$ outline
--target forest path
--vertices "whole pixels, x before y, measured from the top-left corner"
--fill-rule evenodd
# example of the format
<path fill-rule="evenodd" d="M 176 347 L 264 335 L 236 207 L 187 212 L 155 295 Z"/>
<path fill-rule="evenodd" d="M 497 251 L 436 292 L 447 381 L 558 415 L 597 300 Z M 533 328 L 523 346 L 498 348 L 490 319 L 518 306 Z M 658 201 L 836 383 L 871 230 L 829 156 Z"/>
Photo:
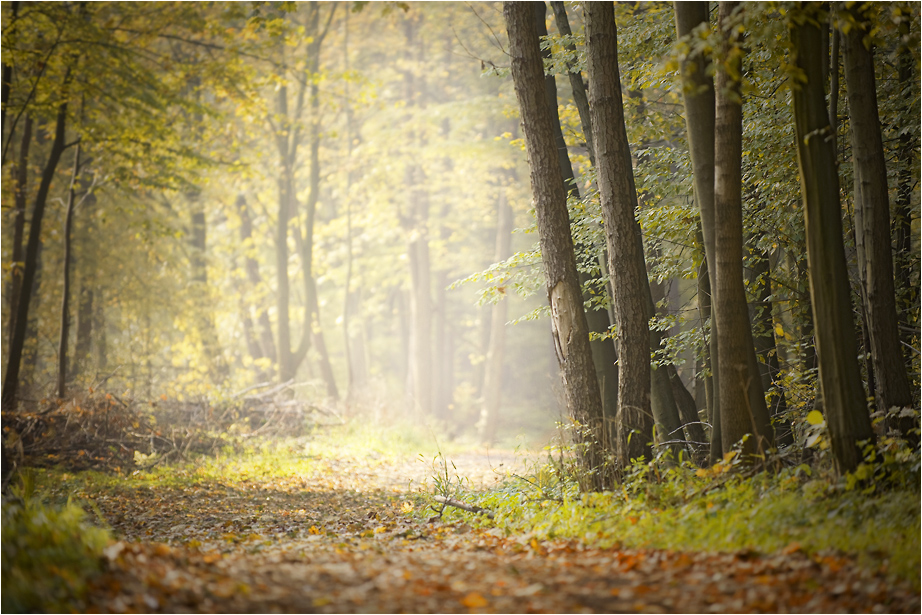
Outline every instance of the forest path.
<path fill-rule="evenodd" d="M 439 466 L 441 460 L 317 459 L 311 474 L 278 478 L 277 473 L 238 478 L 231 483 L 178 476 L 174 486 L 132 485 L 130 480 L 86 496 L 92 498 L 121 541 L 107 548 L 105 572 L 92 583 L 85 609 L 104 612 L 801 612 L 918 612 L 920 596 L 894 587 L 843 557 L 810 557 L 795 549 L 767 556 L 749 552 L 718 554 L 594 548 L 574 541 L 539 541 L 528 535 L 509 535 L 494 527 L 476 527 L 464 522 L 446 523 L 417 513 L 425 504 L 419 489 L 440 468 L 451 476 L 468 476 L 473 486 L 489 486 L 524 462 L 510 454 L 473 453 L 451 457 L 454 466 Z"/>

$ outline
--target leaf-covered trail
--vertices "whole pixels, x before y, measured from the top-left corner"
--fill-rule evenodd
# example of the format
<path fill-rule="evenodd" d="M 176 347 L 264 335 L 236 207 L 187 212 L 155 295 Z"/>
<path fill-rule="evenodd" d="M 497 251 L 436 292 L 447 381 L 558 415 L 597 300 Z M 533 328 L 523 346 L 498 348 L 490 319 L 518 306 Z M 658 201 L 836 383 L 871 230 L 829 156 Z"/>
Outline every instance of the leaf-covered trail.
<path fill-rule="evenodd" d="M 423 505 L 415 490 L 433 469 L 424 463 L 318 460 L 315 473 L 284 478 L 240 477 L 231 485 L 205 481 L 178 481 L 174 487 L 122 486 L 88 494 L 122 540 L 106 549 L 106 573 L 94 582 L 85 609 L 107 612 L 800 612 L 919 612 L 919 596 L 838 557 L 810 557 L 793 548 L 775 555 L 682 553 L 660 551 L 599 549 L 574 542 L 542 541 L 458 522 L 450 524 L 409 514 Z M 513 457 L 470 455 L 455 459 L 457 473 L 471 477 L 474 486 L 497 480 L 492 468 L 516 463 Z"/>

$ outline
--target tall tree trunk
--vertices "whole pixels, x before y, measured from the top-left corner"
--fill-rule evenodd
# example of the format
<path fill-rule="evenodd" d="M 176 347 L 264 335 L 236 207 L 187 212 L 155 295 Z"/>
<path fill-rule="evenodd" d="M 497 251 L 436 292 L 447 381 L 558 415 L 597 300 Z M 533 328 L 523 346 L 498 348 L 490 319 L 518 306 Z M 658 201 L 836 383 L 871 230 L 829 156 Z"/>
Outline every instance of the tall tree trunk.
<path fill-rule="evenodd" d="M 774 422 L 776 437 L 779 444 L 793 445 L 793 435 L 790 425 L 782 418 L 787 411 L 787 407 L 784 388 L 779 379 L 780 372 L 772 311 L 772 300 L 771 269 L 768 254 L 754 246 L 747 262 L 748 266 L 746 270 L 749 290 L 756 296 L 750 306 L 750 319 L 752 323 L 753 336 L 763 390 L 766 391 L 775 386 L 775 395 L 770 408 L 770 415 Z M 755 244 L 757 240 L 751 239 L 749 244 Z"/>
<path fill-rule="evenodd" d="M 60 332 L 58 348 L 57 375 L 56 387 L 57 397 L 62 400 L 65 396 L 66 389 L 68 346 L 70 327 L 70 313 L 69 309 L 71 278 L 72 234 L 74 210 L 76 206 L 76 194 L 78 177 L 81 163 L 80 157 L 81 149 L 79 141 L 76 146 L 66 209 L 63 239 L 62 288 L 62 299 L 60 315 Z"/>
<path fill-rule="evenodd" d="M 863 286 L 877 391 L 876 401 L 879 410 L 912 405 L 912 394 L 901 350 L 895 299 L 887 175 L 877 103 L 873 56 L 865 41 L 869 35 L 867 16 L 857 8 L 843 11 L 856 22 L 844 35 L 844 62 L 850 119 L 854 182 L 856 244 L 859 250 L 859 276 Z"/>
<path fill-rule="evenodd" d="M 919 322 L 920 296 L 919 275 L 913 272 L 919 261 L 917 252 L 912 245 L 912 228 L 913 210 L 912 206 L 913 180 L 913 163 L 916 147 L 912 133 L 906 132 L 900 135 L 898 150 L 899 170 L 893 234 L 896 246 L 895 261 L 895 281 L 900 322 L 913 326 Z M 913 53 L 907 44 L 901 44 L 898 59 L 898 77 L 901 91 L 908 105 L 912 104 L 912 97 L 906 94 L 912 91 L 914 62 Z M 905 39 L 909 34 L 909 18 L 904 16 L 899 25 L 899 33 Z M 913 340 L 911 335 L 903 335 L 903 341 L 907 343 Z"/>
<path fill-rule="evenodd" d="M 25 221 L 28 192 L 28 175 L 29 153 L 32 137 L 32 116 L 26 116 L 24 123 L 19 155 L 15 168 L 16 187 L 14 199 L 14 229 L 11 252 L 11 280 L 8 294 L 9 300 L 9 317 L 8 340 L 12 340 L 16 324 L 16 315 L 22 282 L 23 268 L 23 243 L 25 228 Z"/>
<path fill-rule="evenodd" d="M 248 295 L 259 297 L 264 296 L 260 290 L 263 285 L 263 281 L 259 264 L 254 256 L 255 252 L 253 244 L 253 224 L 245 195 L 239 194 L 236 199 L 235 204 L 241 222 L 239 230 L 239 235 L 244 255 L 244 269 L 249 287 Z M 257 304 L 254 308 L 257 314 L 254 335 L 258 348 L 254 348 L 251 353 L 254 359 L 266 357 L 273 361 L 277 360 L 277 351 L 267 310 L 264 306 Z M 244 311 L 249 314 L 250 306 L 244 305 Z"/>
<path fill-rule="evenodd" d="M 65 146 L 65 132 L 67 117 L 67 99 L 58 107 L 54 138 L 35 199 L 30 223 L 29 236 L 25 254 L 20 296 L 16 309 L 16 326 L 9 343 L 9 354 L 2 392 L 2 405 L 11 409 L 16 397 L 21 362 L 29 316 L 30 301 L 38 263 L 38 256 L 41 244 L 41 227 L 49 190 Z M 65 86 L 70 80 L 70 69 L 64 78 Z"/>
<path fill-rule="evenodd" d="M 757 437 L 744 443 L 743 452 L 747 454 L 763 453 L 774 443 L 758 370 L 749 369 L 755 365 L 754 349 L 743 282 L 742 259 L 742 192 L 741 173 L 742 151 L 742 111 L 739 79 L 730 75 L 731 70 L 738 75 L 741 67 L 741 51 L 730 23 L 739 4 L 732 2 L 720 2 L 720 19 L 725 57 L 731 57 L 731 66 L 717 72 L 715 122 L 715 201 L 714 236 L 716 251 L 712 260 L 714 272 L 713 281 L 714 309 L 718 317 L 719 368 L 720 372 L 718 393 L 720 401 L 722 449 L 729 452 L 747 433 Z M 749 395 L 752 388 L 756 388 L 756 395 Z"/>
<path fill-rule="evenodd" d="M 566 202 L 566 193 L 561 175 L 554 137 L 553 119 L 547 105 L 543 65 L 535 27 L 534 4 L 525 2 L 505 2 L 503 11 L 510 42 L 511 68 L 525 133 L 527 153 L 530 161 L 532 190 L 535 201 L 540 244 L 544 265 L 555 345 L 562 374 L 567 405 L 571 418 L 577 426 L 579 459 L 588 488 L 597 490 L 612 486 L 611 479 L 603 467 L 605 452 L 601 444 L 602 404 L 589 345 L 589 337 L 579 282 Z"/>
<path fill-rule="evenodd" d="M 601 205 L 614 292 L 615 320 L 619 344 L 619 375 L 617 419 L 619 434 L 616 449 L 618 460 L 626 468 L 634 458 L 649 457 L 652 430 L 650 390 L 651 382 L 649 318 L 649 285 L 635 212 L 637 205 L 631 158 L 624 120 L 617 53 L 617 34 L 612 3 L 590 3 L 584 5 L 587 23 L 589 90 Z"/>
<path fill-rule="evenodd" d="M 714 262 L 716 247 L 715 243 L 714 180 L 715 132 L 715 96 L 713 80 L 706 72 L 706 58 L 695 50 L 682 64 L 686 120 L 694 178 L 694 191 L 701 218 L 701 233 L 704 252 L 698 274 L 698 301 L 703 327 L 709 322 L 706 360 L 712 377 L 705 381 L 705 390 L 711 393 L 707 400 L 707 414 L 712 426 L 710 442 L 710 461 L 715 464 L 723 454 L 719 399 L 719 347 L 718 324 L 713 305 L 711 277 L 714 269 L 708 265 Z M 679 37 L 685 37 L 702 24 L 709 24 L 709 2 L 674 2 L 677 33 Z"/>
<path fill-rule="evenodd" d="M 840 471 L 853 471 L 863 458 L 857 442 L 874 439 L 861 383 L 855 339 L 849 333 L 854 330 L 843 240 L 837 171 L 832 142 L 826 138 L 831 131 L 825 100 L 821 60 L 821 37 L 819 28 L 809 19 L 817 8 L 807 5 L 798 9 L 806 13 L 791 21 L 789 25 L 796 65 L 807 79 L 792 91 L 799 166 L 804 204 L 810 286 L 816 331 L 820 378 L 833 451 Z"/>
<path fill-rule="evenodd" d="M 589 101 L 585 84 L 581 75 L 569 62 L 567 74 L 570 83 L 573 97 L 579 115 L 591 165 L 596 166 Z M 560 0 L 551 0 L 550 5 L 554 13 L 558 31 L 563 36 L 570 37 L 572 34 L 564 2 Z M 576 48 L 574 44 L 568 44 L 565 48 L 575 56 Z"/>
<path fill-rule="evenodd" d="M 605 427 L 603 433 L 605 446 L 610 447 L 616 435 L 616 423 L 618 379 L 617 356 L 613 340 L 607 337 L 612 326 L 607 310 L 590 309 L 585 313 L 590 332 L 597 337 L 589 341 L 597 379 L 600 383 Z M 556 80 L 553 75 L 545 74 L 546 99 L 552 117 L 559 164 L 565 188 L 570 198 L 580 200 L 580 195 L 560 123 L 558 108 Z M 579 271 L 579 280 L 583 293 L 583 301 L 589 303 L 593 298 L 591 290 L 599 287 L 598 280 L 583 271 Z M 535 17 L 536 29 L 539 38 L 547 36 L 545 13 L 542 3 L 536 3 Z M 583 127 L 591 134 L 591 119 L 588 114 L 588 100 L 579 75 L 574 76 L 579 82 L 580 94 L 574 94 L 575 98 L 585 99 L 587 117 Z M 577 254 L 594 253 L 594 246 L 576 243 Z M 543 59 L 551 59 L 550 49 L 542 49 Z M 558 24 L 566 22 L 565 9 L 562 15 L 557 14 Z"/>
<path fill-rule="evenodd" d="M 405 174 L 408 213 L 405 220 L 408 261 L 410 269 L 410 313 L 411 317 L 409 395 L 415 407 L 427 413 L 432 411 L 432 314 L 431 269 L 429 243 L 429 229 L 430 207 L 429 196 L 425 186 L 426 179 L 424 171 L 417 161 L 411 161 L 408 165 Z M 419 26 L 414 19 L 406 19 L 405 32 L 407 49 L 406 58 L 412 64 L 418 63 L 419 58 L 414 56 L 414 52 L 422 56 L 424 52 L 419 37 Z M 409 107 L 421 107 L 424 84 L 416 84 L 418 77 L 409 69 L 405 74 L 406 99 Z M 414 134 L 411 138 L 423 143 L 423 139 Z"/>
<path fill-rule="evenodd" d="M 480 420 L 478 424 L 480 439 L 484 444 L 491 445 L 494 440 L 501 399 L 501 387 L 503 380 L 503 372 L 505 348 L 505 327 L 507 319 L 508 305 L 503 297 L 492 306 L 491 315 L 490 339 L 487 352 Z M 506 199 L 506 187 L 502 184 L 497 205 L 498 213 L 494 258 L 494 262 L 500 262 L 511 256 L 511 237 L 513 229 L 513 211 Z"/>

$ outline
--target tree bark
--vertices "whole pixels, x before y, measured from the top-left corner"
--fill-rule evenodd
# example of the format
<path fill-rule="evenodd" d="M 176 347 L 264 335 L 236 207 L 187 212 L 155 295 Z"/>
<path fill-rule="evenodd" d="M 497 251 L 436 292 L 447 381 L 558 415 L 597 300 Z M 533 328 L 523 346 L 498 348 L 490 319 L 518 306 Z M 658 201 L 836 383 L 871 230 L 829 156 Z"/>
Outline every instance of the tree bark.
<path fill-rule="evenodd" d="M 603 445 L 610 448 L 616 436 L 616 423 L 618 380 L 617 355 L 613 340 L 607 337 L 610 333 L 611 323 L 607 310 L 590 309 L 586 311 L 587 326 L 596 339 L 589 340 L 597 378 L 599 382 L 604 414 Z M 556 81 L 554 76 L 545 74 L 545 85 L 548 108 L 551 112 L 560 168 L 565 190 L 572 199 L 580 200 L 580 194 L 559 119 Z M 582 289 L 584 302 L 588 303 L 593 299 L 589 289 L 600 286 L 588 273 L 579 270 L 579 282 Z M 580 75 L 575 76 L 580 93 L 573 96 L 585 100 L 586 120 L 583 127 L 590 135 L 587 143 L 591 143 L 591 122 L 585 90 Z M 535 17 L 536 29 L 539 38 L 547 36 L 545 13 L 540 4 L 536 3 Z M 577 243 L 575 247 L 578 254 L 593 253 L 596 247 Z M 569 29 L 564 9 L 563 15 L 557 14 L 558 26 L 562 23 Z M 542 49 L 543 59 L 551 59 L 550 49 Z M 571 86 L 574 75 L 571 71 Z"/>
<path fill-rule="evenodd" d="M 505 349 L 505 327 L 507 319 L 508 305 L 503 297 L 492 306 L 491 317 L 490 337 L 487 350 L 480 420 L 478 424 L 481 442 L 490 446 L 494 442 L 501 398 L 501 387 L 503 380 L 503 372 Z M 497 207 L 498 211 L 494 257 L 494 262 L 500 262 L 511 256 L 511 237 L 513 229 L 513 212 L 505 197 L 505 186 L 501 186 Z"/>
<path fill-rule="evenodd" d="M 65 397 L 66 389 L 68 346 L 70 327 L 70 312 L 69 308 L 71 279 L 72 234 L 74 210 L 76 205 L 76 188 L 81 162 L 80 158 L 81 150 L 79 141 L 76 146 L 66 209 L 63 239 L 62 288 L 62 299 L 60 317 L 56 389 L 58 400 Z"/>
<path fill-rule="evenodd" d="M 542 58 L 534 23 L 534 4 L 525 2 L 504 2 L 504 17 L 510 41 L 511 69 L 521 113 L 531 171 L 531 183 L 535 204 L 540 243 L 551 312 L 554 341 L 562 374 L 568 410 L 578 430 L 578 454 L 587 487 L 597 490 L 612 486 L 611 478 L 603 466 L 605 455 L 601 444 L 602 404 L 589 345 L 588 328 L 583 307 L 564 189 L 554 137 L 552 114 L 548 110 Z"/>
<path fill-rule="evenodd" d="M 844 15 L 856 21 L 843 38 L 845 76 L 849 108 L 854 179 L 855 219 L 856 242 L 859 252 L 859 275 L 863 287 L 877 392 L 876 401 L 879 410 L 912 405 L 912 394 L 900 345 L 894 287 L 887 174 L 876 95 L 873 54 L 864 42 L 869 34 L 867 18 L 857 7 L 851 10 L 843 8 Z"/>
<path fill-rule="evenodd" d="M 913 136 L 908 132 L 900 135 L 898 150 L 899 170 L 893 234 L 896 246 L 895 261 L 895 282 L 897 297 L 897 305 L 901 322 L 907 325 L 916 325 L 919 320 L 920 294 L 919 275 L 913 273 L 919 261 L 917 251 L 912 248 L 912 228 L 913 210 L 912 206 L 913 180 L 913 163 L 916 147 Z M 898 56 L 898 76 L 900 87 L 908 106 L 912 104 L 912 98 L 905 93 L 912 91 L 914 64 L 913 53 L 907 44 L 901 44 Z M 898 26 L 901 37 L 909 37 L 909 18 L 905 16 Z M 912 340 L 912 335 L 904 335 L 903 340 L 906 344 Z"/>
<path fill-rule="evenodd" d="M 16 185 L 14 201 L 14 229 L 11 252 L 11 280 L 9 288 L 9 307 L 8 340 L 12 339 L 16 324 L 16 315 L 22 282 L 23 268 L 23 245 L 28 189 L 28 172 L 29 154 L 32 138 L 32 121 L 31 116 L 26 116 L 24 123 L 19 155 L 15 167 Z"/>
<path fill-rule="evenodd" d="M 713 305 L 711 278 L 716 249 L 714 232 L 715 224 L 714 215 L 715 97 L 713 79 L 706 74 L 706 59 L 700 51 L 694 50 L 682 63 L 683 91 L 685 103 L 686 121 L 694 179 L 694 191 L 701 218 L 701 233 L 704 252 L 698 274 L 698 298 L 702 327 L 709 327 L 706 343 L 707 351 L 706 362 L 712 376 L 705 380 L 705 390 L 711 394 L 707 398 L 707 413 L 712 429 L 710 439 L 710 463 L 716 463 L 723 454 L 719 399 L 719 347 L 718 324 Z M 694 29 L 703 25 L 709 28 L 709 2 L 674 2 L 677 33 L 678 37 L 688 37 Z"/>
<path fill-rule="evenodd" d="M 56 120 L 54 138 L 35 199 L 30 223 L 29 236 L 25 254 L 20 296 L 16 310 L 16 325 L 9 343 L 9 353 L 6 372 L 4 376 L 2 395 L 2 405 L 11 409 L 16 397 L 20 368 L 27 328 L 31 296 L 38 264 L 38 256 L 41 244 L 41 227 L 49 190 L 62 154 L 65 148 L 65 131 L 67 119 L 67 99 L 59 105 Z M 65 88 L 70 79 L 70 69 L 64 78 Z"/>
<path fill-rule="evenodd" d="M 720 401 L 722 448 L 726 453 L 748 434 L 756 436 L 743 444 L 743 454 L 765 453 L 774 443 L 760 378 L 755 363 L 754 348 L 743 281 L 742 258 L 742 109 L 739 79 L 731 75 L 731 71 L 738 75 L 741 68 L 742 51 L 734 34 L 730 21 L 738 5 L 734 2 L 720 2 L 720 19 L 725 57 L 730 57 L 730 66 L 717 72 L 715 122 L 715 141 L 714 238 L 716 250 L 713 261 L 714 277 L 713 283 L 714 309 L 718 316 L 719 376 L 718 394 Z"/>
<path fill-rule="evenodd" d="M 806 79 L 792 88 L 798 160 L 805 211 L 809 279 L 816 332 L 816 344 L 819 361 L 820 378 L 832 448 L 840 471 L 853 471 L 863 458 L 857 443 L 874 438 L 862 388 L 857 358 L 857 346 L 853 336 L 854 326 L 843 241 L 838 177 L 832 143 L 827 138 L 831 131 L 825 100 L 821 60 L 821 38 L 819 28 L 809 20 L 796 19 L 789 24 L 795 63 Z M 817 10 L 808 4 L 802 11 Z"/>
<path fill-rule="evenodd" d="M 619 434 L 616 445 L 617 457 L 623 467 L 630 466 L 631 460 L 645 457 L 650 458 L 650 444 L 652 437 L 650 342 L 649 321 L 649 288 L 636 215 L 637 200 L 631 158 L 624 120 L 617 51 L 617 34 L 612 3 L 584 3 L 588 48 L 587 66 L 590 80 L 589 94 L 602 214 L 609 257 L 609 270 L 612 276 L 619 354 L 619 378 L 617 419 Z"/>
<path fill-rule="evenodd" d="M 568 64 L 568 77 L 571 87 L 573 97 L 580 119 L 591 165 L 595 167 L 596 163 L 592 133 L 592 128 L 590 108 L 586 86 L 580 73 Z M 573 36 L 571 30 L 564 2 L 560 0 L 551 0 L 550 4 L 552 8 L 559 33 L 563 36 Z M 569 53 L 576 53 L 576 48 L 574 44 L 569 44 L 565 47 Z"/>

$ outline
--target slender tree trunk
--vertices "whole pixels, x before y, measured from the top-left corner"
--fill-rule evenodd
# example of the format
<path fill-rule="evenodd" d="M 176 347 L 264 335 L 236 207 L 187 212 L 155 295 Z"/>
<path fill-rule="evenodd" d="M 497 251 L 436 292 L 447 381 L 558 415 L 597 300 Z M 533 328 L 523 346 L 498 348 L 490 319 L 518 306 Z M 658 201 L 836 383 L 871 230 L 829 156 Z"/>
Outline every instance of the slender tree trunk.
<path fill-rule="evenodd" d="M 710 394 L 707 398 L 707 412 L 712 428 L 710 442 L 710 461 L 715 464 L 723 454 L 719 399 L 719 346 L 718 323 L 713 307 L 710 263 L 714 262 L 716 247 L 715 243 L 714 182 L 715 130 L 715 96 L 713 79 L 706 74 L 706 58 L 696 52 L 683 61 L 682 68 L 687 127 L 693 170 L 696 201 L 700 212 L 702 241 L 704 252 L 698 274 L 698 300 L 703 326 L 710 325 L 707 340 L 707 362 L 712 377 L 705 381 L 705 388 Z M 674 2 L 678 37 L 686 37 L 700 24 L 709 24 L 709 2 Z"/>
<path fill-rule="evenodd" d="M 650 393 L 651 381 L 649 317 L 649 285 L 635 212 L 637 205 L 631 158 L 624 120 L 617 51 L 617 34 L 612 3 L 586 3 L 584 7 L 587 22 L 589 93 L 601 205 L 614 292 L 615 320 L 619 344 L 619 377 L 617 422 L 620 430 L 616 448 L 618 460 L 626 468 L 633 459 L 650 456 L 652 421 Z"/>
<path fill-rule="evenodd" d="M 28 192 L 28 174 L 29 152 L 32 139 L 32 121 L 31 116 L 26 116 L 24 123 L 20 150 L 15 170 L 16 180 L 16 188 L 14 200 L 14 229 L 11 253 L 11 279 L 8 296 L 10 301 L 9 308 L 9 317 L 8 340 L 12 340 L 16 324 L 16 315 L 22 282 L 23 268 L 23 244 L 25 228 L 25 220 Z"/>
<path fill-rule="evenodd" d="M 526 146 L 531 168 L 531 182 L 534 199 L 554 337 L 569 413 L 578 429 L 578 452 L 587 487 L 597 490 L 612 486 L 611 479 L 603 466 L 605 455 L 601 444 L 602 404 L 589 345 L 589 337 L 578 276 L 564 188 L 554 136 L 553 118 L 548 108 L 542 59 L 535 27 L 534 4 L 525 2 L 504 2 L 504 18 L 509 36 L 512 74 L 526 138 Z"/>
<path fill-rule="evenodd" d="M 67 101 L 58 106 L 54 138 L 35 199 L 30 224 L 29 237 L 24 258 L 24 264 L 20 296 L 16 310 L 16 326 L 9 343 L 9 354 L 2 392 L 2 405 L 11 409 L 16 397 L 20 368 L 29 316 L 30 302 L 38 264 L 38 256 L 41 244 L 41 227 L 49 190 L 65 146 L 65 130 L 67 118 Z M 64 79 L 65 87 L 71 78 L 69 69 Z"/>
<path fill-rule="evenodd" d="M 865 43 L 869 34 L 866 16 L 857 9 L 845 11 L 857 22 L 844 36 L 844 61 L 850 118 L 851 140 L 854 174 L 855 219 L 856 243 L 859 249 L 859 274 L 863 288 L 877 390 L 876 400 L 878 409 L 912 406 L 912 394 L 900 346 L 894 286 L 887 175 L 876 96 L 873 55 Z"/>
<path fill-rule="evenodd" d="M 579 115 L 591 165 L 596 166 L 589 101 L 585 84 L 581 75 L 572 65 L 568 64 L 568 70 L 567 74 L 571 87 L 573 98 Z M 564 2 L 560 0 L 551 0 L 550 4 L 552 8 L 559 33 L 563 36 L 573 36 L 570 26 Z M 570 43 L 565 49 L 576 56 L 576 46 Z"/>
<path fill-rule="evenodd" d="M 750 319 L 752 323 L 753 336 L 763 390 L 766 391 L 775 386 L 775 393 L 770 410 L 778 443 L 788 446 L 793 444 L 793 435 L 790 425 L 782 418 L 787 411 L 787 407 L 784 388 L 779 379 L 780 367 L 777 355 L 772 308 L 772 300 L 771 269 L 768 254 L 758 248 L 753 247 L 748 262 L 747 276 L 749 289 L 756 295 L 750 306 Z M 753 238 L 749 244 L 757 243 Z"/>
<path fill-rule="evenodd" d="M 72 237 L 73 219 L 76 202 L 76 195 L 77 183 L 81 162 L 80 158 L 81 150 L 79 141 L 76 146 L 66 209 L 63 239 L 62 290 L 62 299 L 60 317 L 60 332 L 58 348 L 57 375 L 56 387 L 57 397 L 62 400 L 65 396 L 66 390 L 68 346 L 70 327 L 70 318 L 69 303 L 70 297 Z"/>
<path fill-rule="evenodd" d="M 893 234 L 896 246 L 895 261 L 895 282 L 897 297 L 897 305 L 901 322 L 911 326 L 919 323 L 920 297 L 919 274 L 913 273 L 919 261 L 918 250 L 914 250 L 912 244 L 912 222 L 913 218 L 912 195 L 914 187 L 913 180 L 913 163 L 916 146 L 912 134 L 906 132 L 900 135 L 898 150 L 899 170 Z M 912 104 L 912 98 L 906 94 L 912 91 L 914 63 L 913 53 L 908 45 L 901 45 L 898 58 L 898 76 L 901 90 L 908 105 Z M 899 24 L 900 37 L 909 37 L 909 18 L 905 17 Z M 912 335 L 904 335 L 902 340 L 906 343 L 912 341 Z"/>
<path fill-rule="evenodd" d="M 263 282 L 259 264 L 254 256 L 255 252 L 253 244 L 253 225 L 247 201 L 243 194 L 239 194 L 236 199 L 236 208 L 241 222 L 239 230 L 239 235 L 244 254 L 244 268 L 249 286 L 249 295 L 259 298 L 263 296 L 262 288 Z M 257 303 L 254 307 L 257 313 L 254 336 L 257 347 L 250 352 L 254 359 L 266 357 L 274 361 L 277 357 L 277 351 L 267 310 Z M 249 314 L 250 306 L 244 306 L 245 313 Z"/>
<path fill-rule="evenodd" d="M 820 377 L 833 451 L 840 471 L 853 471 L 862 459 L 858 443 L 874 438 L 861 384 L 855 339 L 848 333 L 854 330 L 843 240 L 837 171 L 832 142 L 826 138 L 831 131 L 824 93 L 820 31 L 807 13 L 789 24 L 796 65 L 807 79 L 792 91 L 798 158 L 805 209 L 809 278 L 816 330 Z M 806 12 L 817 10 L 809 4 L 799 10 Z"/>
<path fill-rule="evenodd" d="M 589 341 L 597 378 L 600 384 L 605 426 L 603 445 L 610 448 L 616 435 L 616 423 L 618 380 L 617 357 L 613 341 L 606 337 L 610 332 L 611 323 L 607 310 L 590 309 L 585 313 L 590 332 L 597 336 Z M 545 84 L 547 103 L 552 116 L 559 165 L 565 188 L 570 198 L 580 200 L 580 195 L 560 123 L 558 108 L 556 80 L 553 75 L 545 75 Z M 599 286 L 598 282 L 587 273 L 579 271 L 579 280 L 583 293 L 583 302 L 590 302 L 593 298 L 590 290 Z M 545 13 L 540 4 L 536 4 L 535 16 L 536 30 L 539 38 L 547 36 Z M 587 117 L 583 127 L 591 134 L 591 120 L 588 115 L 588 100 L 579 75 L 574 75 L 579 82 L 581 93 L 573 96 L 585 100 Z M 594 246 L 577 243 L 576 248 L 578 254 L 594 253 Z M 550 49 L 542 49 L 543 59 L 551 59 Z M 562 16 L 557 14 L 558 24 L 566 22 L 565 10 Z"/>
<path fill-rule="evenodd" d="M 503 372 L 505 349 L 505 327 L 507 319 L 508 305 L 503 297 L 497 303 L 493 304 L 491 312 L 491 333 L 487 352 L 480 420 L 478 424 L 481 442 L 490 446 L 494 441 L 501 399 L 501 387 L 503 380 Z M 501 186 L 497 205 L 498 215 L 494 256 L 494 262 L 499 262 L 511 257 L 511 237 L 513 229 L 513 212 L 505 197 L 505 186 Z"/>
<path fill-rule="evenodd" d="M 741 53 L 730 22 L 738 4 L 734 2 L 720 2 L 720 19 L 726 54 L 730 54 L 732 66 L 718 72 L 716 87 L 715 132 L 715 217 L 714 235 L 716 251 L 714 257 L 714 310 L 718 314 L 719 362 L 720 377 L 718 393 L 720 401 L 722 449 L 729 452 L 748 433 L 757 437 L 744 443 L 743 451 L 748 454 L 763 453 L 774 443 L 758 371 L 750 368 L 755 366 L 754 349 L 743 282 L 742 257 L 742 192 L 741 171 L 742 149 L 742 111 L 739 80 L 730 75 L 731 70 L 738 74 L 741 67 Z M 755 389 L 755 395 L 750 395 L 751 389 Z"/>

